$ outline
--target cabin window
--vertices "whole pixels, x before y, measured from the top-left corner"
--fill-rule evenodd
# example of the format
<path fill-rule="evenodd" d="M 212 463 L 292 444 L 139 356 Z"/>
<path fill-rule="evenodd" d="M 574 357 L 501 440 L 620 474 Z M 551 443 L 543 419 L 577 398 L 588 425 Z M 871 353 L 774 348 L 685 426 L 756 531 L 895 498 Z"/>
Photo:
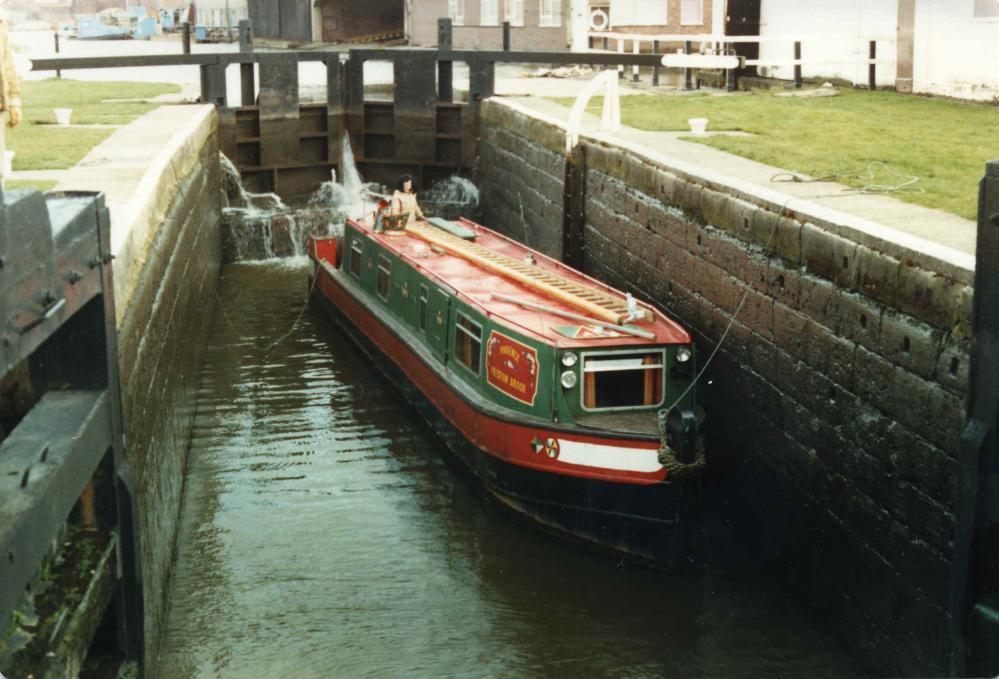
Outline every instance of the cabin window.
<path fill-rule="evenodd" d="M 389 296 L 391 276 L 391 262 L 387 256 L 379 254 L 378 259 L 376 286 L 377 295 L 386 301 Z"/>
<path fill-rule="evenodd" d="M 349 270 L 352 275 L 357 278 L 361 277 L 363 244 L 361 240 L 356 237 L 351 240 L 349 263 Z"/>
<path fill-rule="evenodd" d="M 660 351 L 648 352 L 586 354 L 583 359 L 583 407 L 587 410 L 632 408 L 659 406 L 664 400 L 664 353 Z"/>
<path fill-rule="evenodd" d="M 477 375 L 480 371 L 480 363 L 482 336 L 482 330 L 480 326 L 463 315 L 458 313 L 455 328 L 454 356 L 456 360 Z"/>
<path fill-rule="evenodd" d="M 429 298 L 429 290 L 427 286 L 421 284 L 419 290 L 418 313 L 418 322 L 420 331 L 425 333 L 427 328 L 427 318 Z"/>

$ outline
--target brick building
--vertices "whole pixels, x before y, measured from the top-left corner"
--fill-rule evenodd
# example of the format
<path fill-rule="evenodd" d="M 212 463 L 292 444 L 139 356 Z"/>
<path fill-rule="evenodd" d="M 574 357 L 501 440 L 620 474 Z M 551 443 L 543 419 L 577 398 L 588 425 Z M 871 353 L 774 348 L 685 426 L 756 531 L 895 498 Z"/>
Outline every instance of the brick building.
<path fill-rule="evenodd" d="M 498 49 L 502 46 L 501 23 L 510 20 L 512 48 L 534 50 L 586 49 L 589 34 L 604 32 L 654 34 L 700 34 L 725 32 L 726 0 L 411 0 L 409 12 L 410 40 L 413 45 L 436 45 L 436 19 L 449 16 L 453 21 L 455 46 L 463 48 Z M 728 6 L 755 1 L 758 5 L 760 0 L 728 0 Z"/>
<path fill-rule="evenodd" d="M 627 33 L 668 34 L 711 34 L 716 27 L 719 34 L 723 25 L 714 21 L 723 19 L 725 12 L 725 0 L 606 0 L 591 3 L 590 27 L 599 27 L 604 21 L 608 31 Z"/>
<path fill-rule="evenodd" d="M 439 18 L 450 17 L 453 22 L 453 39 L 455 47 L 478 49 L 500 49 L 502 45 L 502 25 L 505 20 L 511 22 L 511 47 L 515 50 L 564 50 L 574 46 L 585 47 L 589 1 L 585 0 L 412 0 L 409 12 L 410 43 L 414 45 L 433 46 L 437 41 L 437 22 Z"/>

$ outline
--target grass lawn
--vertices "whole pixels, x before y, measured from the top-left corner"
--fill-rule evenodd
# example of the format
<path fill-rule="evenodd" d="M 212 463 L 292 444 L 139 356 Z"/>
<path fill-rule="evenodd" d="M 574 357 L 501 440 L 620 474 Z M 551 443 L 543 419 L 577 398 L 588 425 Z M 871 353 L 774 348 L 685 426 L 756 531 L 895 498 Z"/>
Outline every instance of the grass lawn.
<path fill-rule="evenodd" d="M 999 107 L 883 92 L 845 89 L 836 97 L 780 97 L 772 92 L 737 93 L 732 95 L 650 96 L 621 96 L 622 123 L 643 130 L 688 130 L 687 118 L 709 117 L 709 130 L 739 130 L 753 133 L 754 137 L 685 137 L 692 141 L 781 168 L 820 178 L 843 171 L 864 171 L 873 160 L 885 163 L 888 169 L 876 169 L 874 179 L 839 177 L 838 182 L 856 187 L 871 183 L 898 184 L 906 176 L 917 176 L 924 193 L 894 193 L 900 199 L 950 212 L 969 219 L 976 219 L 978 183 L 983 174 L 986 160 L 999 158 Z M 589 106 L 598 113 L 602 102 L 594 97 Z M 571 106 L 571 99 L 557 99 L 561 103 Z"/>
<path fill-rule="evenodd" d="M 12 180 L 4 182 L 4 189 L 15 189 L 19 190 L 28 189 L 44 192 L 49 191 L 57 185 L 57 181 L 45 180 Z"/>
<path fill-rule="evenodd" d="M 115 132 L 110 128 L 76 128 L 55 126 L 54 108 L 73 108 L 72 123 L 77 124 L 124 124 L 155 108 L 157 105 L 134 102 L 115 102 L 109 100 L 145 98 L 180 91 L 180 86 L 166 83 L 90 82 L 56 79 L 22 82 L 22 93 L 24 120 L 18 128 L 7 133 L 8 150 L 16 151 L 13 170 L 63 169 L 71 167 L 84 157 L 88 151 Z"/>

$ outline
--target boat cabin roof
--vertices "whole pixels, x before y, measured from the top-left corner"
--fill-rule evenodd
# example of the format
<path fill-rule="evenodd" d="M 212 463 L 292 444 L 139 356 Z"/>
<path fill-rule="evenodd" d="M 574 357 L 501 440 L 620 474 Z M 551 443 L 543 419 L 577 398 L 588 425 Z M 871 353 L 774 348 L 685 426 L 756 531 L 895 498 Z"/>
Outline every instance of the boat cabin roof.
<path fill-rule="evenodd" d="M 592 315 L 572 304 L 505 275 L 488 269 L 475 261 L 434 245 L 406 230 L 375 233 L 372 217 L 360 221 L 349 221 L 352 226 L 423 274 L 487 316 L 524 334 L 561 348 L 591 348 L 691 343 L 691 337 L 685 329 L 654 308 L 640 304 L 639 308 L 650 312 L 651 319 L 632 320 L 628 325 L 654 334 L 654 340 L 614 331 L 608 331 L 587 323 L 497 298 L 498 295 L 535 305 L 542 305 L 570 313 L 588 317 Z M 549 272 L 597 293 L 604 293 L 625 301 L 625 294 L 501 234 L 463 218 L 452 224 L 475 232 L 474 244 L 522 262 L 533 258 L 533 265 L 544 272 Z M 424 228 L 430 225 L 426 222 L 419 222 Z"/>

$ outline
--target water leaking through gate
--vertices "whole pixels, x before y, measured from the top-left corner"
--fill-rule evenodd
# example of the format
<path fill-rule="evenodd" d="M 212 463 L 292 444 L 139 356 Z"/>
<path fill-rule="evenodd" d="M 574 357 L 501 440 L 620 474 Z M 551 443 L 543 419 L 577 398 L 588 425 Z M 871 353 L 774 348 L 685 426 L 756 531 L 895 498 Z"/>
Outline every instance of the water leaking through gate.
<path fill-rule="evenodd" d="M 379 200 L 388 199 L 391 190 L 377 183 L 364 181 L 357 168 L 348 136 L 344 135 L 342 142 L 342 176 L 338 178 L 335 172 L 306 200 L 288 205 L 274 192 L 255 193 L 246 189 L 241 180 L 239 169 L 222 153 L 221 164 L 227 205 L 223 209 L 223 250 L 225 262 L 271 259 L 277 257 L 300 257 L 305 255 L 309 236 L 338 236 L 346 219 L 359 219 L 375 209 Z M 435 181 L 419 198 L 427 213 L 451 219 L 461 216 L 475 216 L 478 206 L 479 195 L 477 187 L 467 178 L 456 175 Z"/>

